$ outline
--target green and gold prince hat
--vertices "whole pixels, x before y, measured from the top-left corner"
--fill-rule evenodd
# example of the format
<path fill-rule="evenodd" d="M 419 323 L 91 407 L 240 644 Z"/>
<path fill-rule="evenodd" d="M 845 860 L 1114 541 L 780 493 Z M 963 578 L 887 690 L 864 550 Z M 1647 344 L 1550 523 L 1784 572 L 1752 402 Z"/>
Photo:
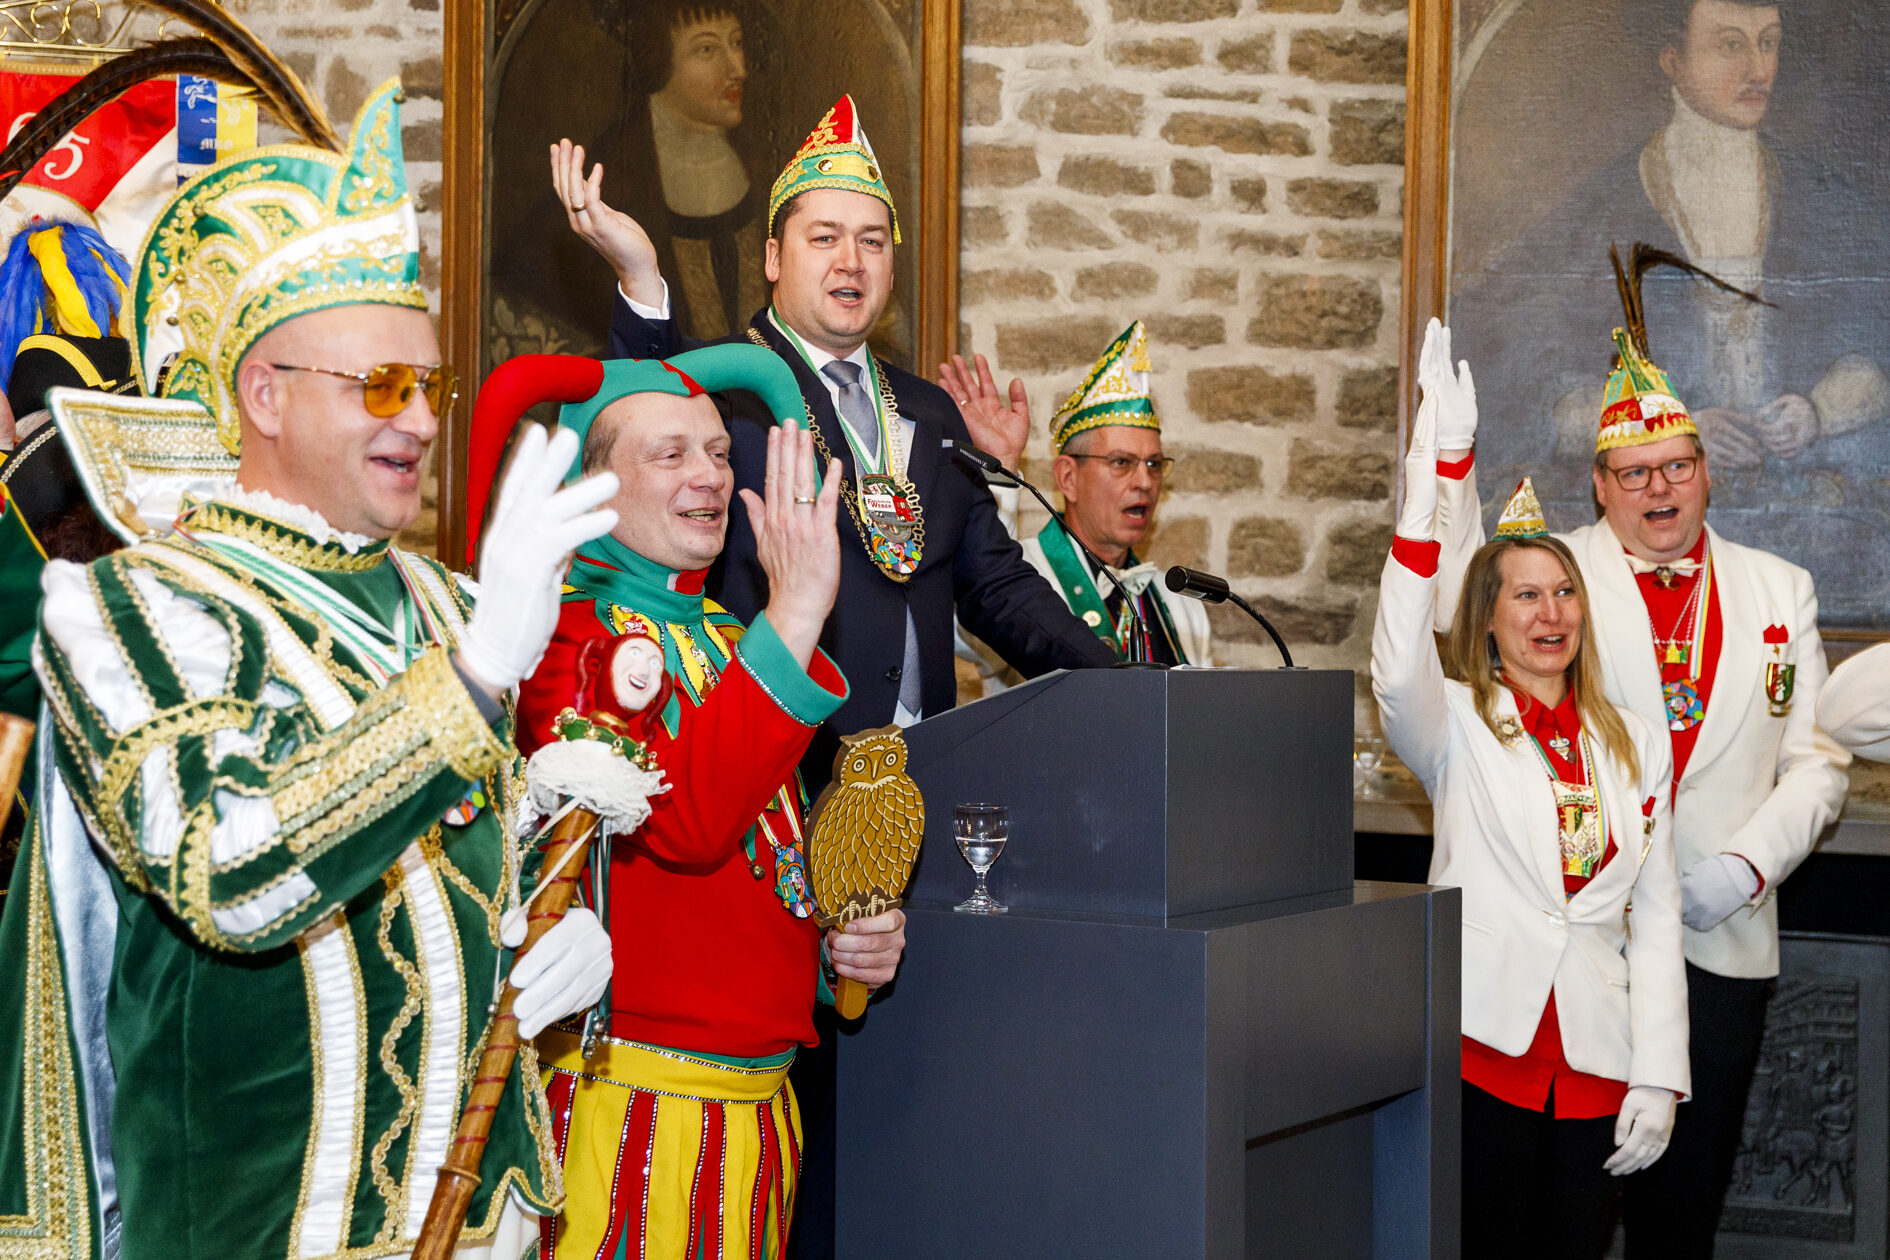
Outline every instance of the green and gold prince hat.
<path fill-rule="evenodd" d="M 900 243 L 897 214 L 878 161 L 857 118 L 851 95 L 843 95 L 822 119 L 778 177 L 771 190 L 768 211 L 768 235 L 774 236 L 777 216 L 782 206 L 796 195 L 817 189 L 832 188 L 862 193 L 884 202 L 892 219 L 893 243 Z"/>
<path fill-rule="evenodd" d="M 1090 429 L 1113 425 L 1151 428 L 1159 432 L 1161 426 L 1149 394 L 1149 375 L 1151 371 L 1145 325 L 1138 319 L 1116 338 L 1090 370 L 1082 383 L 1058 409 L 1050 421 L 1053 454 L 1059 453 L 1072 437 Z"/>
<path fill-rule="evenodd" d="M 406 179 L 401 136 L 399 79 L 390 79 L 371 94 L 358 113 L 344 153 L 294 143 L 260 148 L 218 164 L 183 185 L 155 220 L 135 263 L 131 287 L 132 368 L 146 389 L 155 391 L 158 371 L 171 362 L 161 395 L 196 402 L 212 414 L 223 445 L 234 454 L 240 446 L 240 422 L 235 393 L 235 373 L 245 353 L 267 331 L 296 316 L 339 305 L 376 304 L 426 309 L 428 301 L 420 283 L 418 223 Z"/>

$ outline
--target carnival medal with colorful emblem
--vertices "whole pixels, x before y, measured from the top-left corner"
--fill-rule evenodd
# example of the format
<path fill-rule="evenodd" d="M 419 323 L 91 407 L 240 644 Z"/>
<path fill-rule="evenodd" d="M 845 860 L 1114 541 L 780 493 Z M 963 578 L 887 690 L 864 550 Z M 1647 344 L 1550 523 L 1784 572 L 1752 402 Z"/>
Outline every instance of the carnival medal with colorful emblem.
<path fill-rule="evenodd" d="M 1789 633 L 1785 626 L 1773 623 L 1764 632 L 1764 642 L 1771 649 L 1772 659 L 1765 664 L 1764 689 L 1772 716 L 1783 717 L 1789 714 L 1795 681 L 1795 664 L 1782 661 L 1783 649 L 1789 641 Z"/>

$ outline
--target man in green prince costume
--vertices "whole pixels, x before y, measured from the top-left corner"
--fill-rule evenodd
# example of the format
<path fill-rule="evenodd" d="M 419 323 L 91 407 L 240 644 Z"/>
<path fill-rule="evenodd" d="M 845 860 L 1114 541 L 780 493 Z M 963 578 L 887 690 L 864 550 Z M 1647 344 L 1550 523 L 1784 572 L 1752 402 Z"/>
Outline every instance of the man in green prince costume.
<path fill-rule="evenodd" d="M 609 973 L 609 939 L 587 910 L 572 911 L 515 970 L 509 919 L 533 856 L 524 826 L 510 692 L 534 666 L 554 627 L 567 554 L 615 524 L 610 475 L 558 489 L 576 441 L 524 440 L 500 493 L 479 576 L 493 599 L 387 541 L 419 513 L 421 462 L 455 393 L 418 285 L 418 236 L 401 154 L 397 82 L 369 96 L 344 152 L 276 145 L 222 163 L 184 186 L 160 214 L 133 271 L 132 362 L 151 400 L 56 390 L 53 405 L 95 508 L 134 545 L 87 566 L 49 563 L 35 665 L 47 697 L 36 819 L 0 932 L 0 961 L 21 978 L 0 1001 L 18 1042 L 0 1047 L 0 1256 L 372 1258 L 410 1251 L 459 1120 L 498 983 L 511 972 L 523 1036 L 595 1001 Z M 535 1056 L 525 1050 L 496 1114 L 460 1254 L 516 1260 L 563 1198 Z"/>

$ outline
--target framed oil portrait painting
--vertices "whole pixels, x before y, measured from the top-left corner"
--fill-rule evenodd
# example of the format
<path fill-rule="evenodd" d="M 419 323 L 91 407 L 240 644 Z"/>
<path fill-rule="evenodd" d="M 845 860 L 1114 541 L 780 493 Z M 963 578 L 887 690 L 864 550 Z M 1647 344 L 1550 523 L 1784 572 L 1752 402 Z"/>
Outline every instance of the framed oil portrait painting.
<path fill-rule="evenodd" d="M 1814 574 L 1824 623 L 1838 638 L 1890 631 L 1890 234 L 1882 229 L 1890 199 L 1890 84 L 1880 50 L 1890 46 L 1890 6 L 1807 0 L 1413 0 L 1407 152 L 1404 342 L 1406 408 L 1415 400 L 1412 364 L 1424 323 L 1434 313 L 1452 325 L 1458 356 L 1470 359 L 1478 386 L 1480 483 L 1495 513 L 1508 487 L 1530 472 L 1552 528 L 1571 529 L 1595 519 L 1590 470 L 1613 329 L 1624 321 L 1607 249 L 1645 240 L 1763 297 L 1759 306 L 1668 269 L 1649 272 L 1643 288 L 1651 352 L 1699 422 L 1713 479 L 1710 521 L 1725 537 L 1778 553 Z"/>
<path fill-rule="evenodd" d="M 870 340 L 876 353 L 916 371 L 939 361 L 955 331 L 959 40 L 958 0 L 474 0 L 449 7 L 443 316 L 450 354 L 479 373 L 522 353 L 604 354 L 616 282 L 609 266 L 574 234 L 550 183 L 549 147 L 567 136 L 604 168 L 602 199 L 636 219 L 653 242 L 684 335 L 707 340 L 739 332 L 769 298 L 763 266 L 768 195 L 776 175 L 839 96 L 850 92 L 898 207 L 903 242 L 895 257 L 894 299 Z M 464 419 L 450 435 L 441 483 L 443 553 L 463 557 Z"/>

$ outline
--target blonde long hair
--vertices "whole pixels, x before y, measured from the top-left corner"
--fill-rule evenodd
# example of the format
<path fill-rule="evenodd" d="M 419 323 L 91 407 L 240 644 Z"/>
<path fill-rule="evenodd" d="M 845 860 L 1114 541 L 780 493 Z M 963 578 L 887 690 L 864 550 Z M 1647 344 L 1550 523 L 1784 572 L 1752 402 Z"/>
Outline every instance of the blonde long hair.
<path fill-rule="evenodd" d="M 1494 733 L 1501 667 L 1490 628 L 1502 586 L 1501 556 L 1514 550 L 1535 549 L 1547 552 L 1561 563 L 1577 596 L 1582 620 L 1580 642 L 1566 674 L 1584 729 L 1597 736 L 1609 755 L 1637 781 L 1640 773 L 1637 750 L 1619 713 L 1606 697 L 1591 629 L 1590 601 L 1581 572 L 1567 546 L 1551 536 L 1529 538 L 1503 538 L 1487 543 L 1474 554 L 1465 576 L 1463 592 L 1443 653 L 1445 673 L 1471 687 L 1477 712 Z"/>

